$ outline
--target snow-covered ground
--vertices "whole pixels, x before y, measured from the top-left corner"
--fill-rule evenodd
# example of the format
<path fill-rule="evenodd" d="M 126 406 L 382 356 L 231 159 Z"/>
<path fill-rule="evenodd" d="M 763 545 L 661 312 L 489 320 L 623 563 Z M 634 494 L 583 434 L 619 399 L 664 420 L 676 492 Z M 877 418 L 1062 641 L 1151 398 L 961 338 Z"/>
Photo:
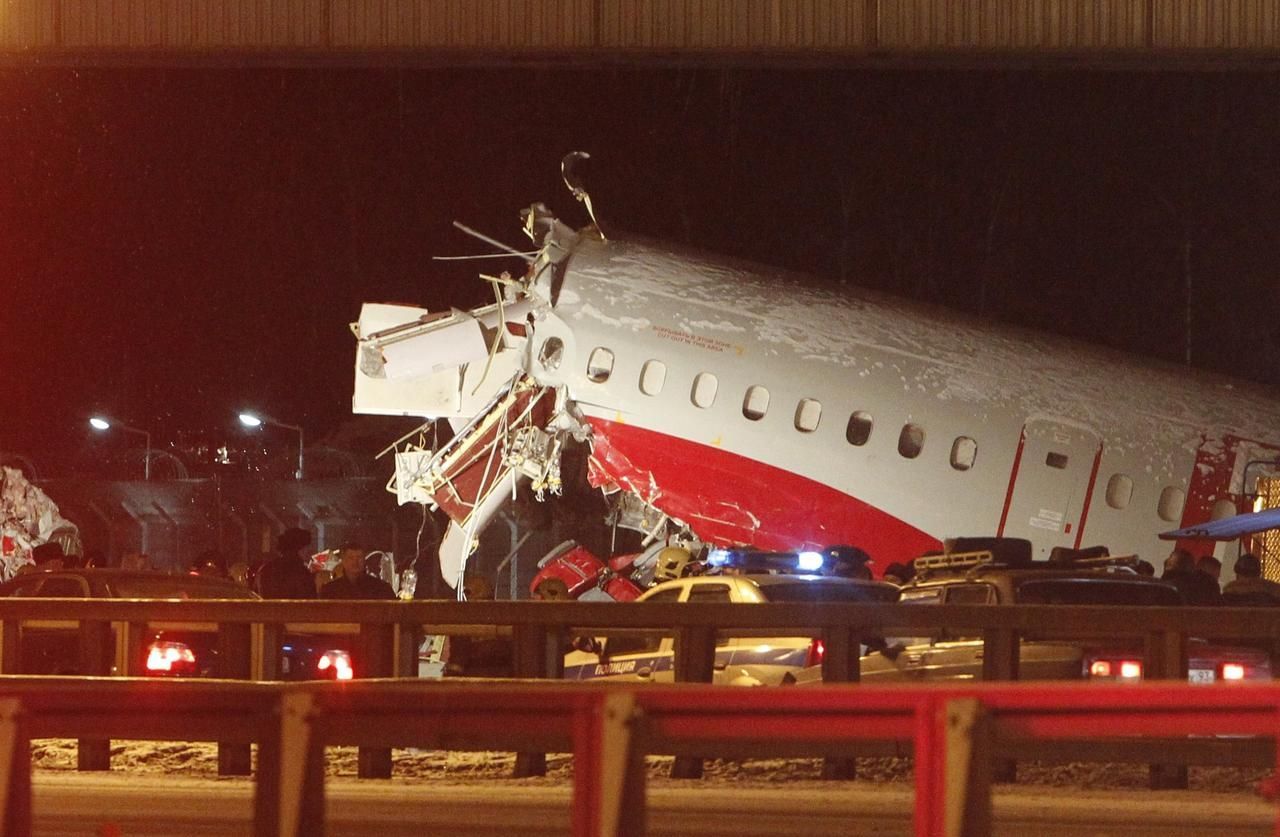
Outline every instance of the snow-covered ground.
<path fill-rule="evenodd" d="M 206 743 L 115 741 L 112 747 L 112 771 L 214 779 L 217 775 L 217 745 Z M 464 782 L 487 778 L 503 778 L 510 782 L 515 757 L 511 754 L 434 751 L 394 750 L 394 778 L 412 782 Z M 1019 785 L 1090 789 L 1146 789 L 1149 775 L 1145 765 L 1075 763 L 1063 765 L 1019 764 Z M 777 785 L 831 787 L 820 779 L 821 761 L 816 759 L 764 759 L 744 761 L 708 761 L 704 781 L 725 784 L 769 786 Z M 1256 795 L 1259 781 L 1272 772 L 1266 769 L 1194 767 L 1190 771 L 1190 789 L 1211 792 Z M 32 741 L 33 764 L 37 771 L 53 773 L 76 770 L 76 742 L 65 738 Z M 909 785 L 912 777 L 910 759 L 870 758 L 858 760 L 859 781 Z M 531 785 L 567 783 L 571 779 L 572 757 L 566 754 L 550 754 L 546 777 L 517 780 Z M 329 749 L 327 774 L 333 778 L 357 776 L 356 748 L 338 747 Z M 666 757 L 649 757 L 649 778 L 656 783 L 665 782 L 672 759 Z"/>

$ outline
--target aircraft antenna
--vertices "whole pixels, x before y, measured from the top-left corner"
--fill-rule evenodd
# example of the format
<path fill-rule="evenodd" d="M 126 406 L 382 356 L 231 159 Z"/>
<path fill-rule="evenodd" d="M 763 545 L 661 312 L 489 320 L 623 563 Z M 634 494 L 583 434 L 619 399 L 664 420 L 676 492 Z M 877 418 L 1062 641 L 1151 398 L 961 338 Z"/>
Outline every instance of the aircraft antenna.
<path fill-rule="evenodd" d="M 455 219 L 452 226 L 477 239 L 503 251 L 509 255 L 521 258 L 528 263 L 534 263 L 534 255 L 516 249 L 465 225 Z"/>
<path fill-rule="evenodd" d="M 584 204 L 592 223 L 600 233 L 602 240 L 607 240 L 597 221 L 589 194 L 586 190 L 583 182 L 574 170 L 575 166 L 582 160 L 590 159 L 588 152 L 574 151 L 565 155 L 561 161 L 561 171 L 563 180 L 575 199 Z"/>

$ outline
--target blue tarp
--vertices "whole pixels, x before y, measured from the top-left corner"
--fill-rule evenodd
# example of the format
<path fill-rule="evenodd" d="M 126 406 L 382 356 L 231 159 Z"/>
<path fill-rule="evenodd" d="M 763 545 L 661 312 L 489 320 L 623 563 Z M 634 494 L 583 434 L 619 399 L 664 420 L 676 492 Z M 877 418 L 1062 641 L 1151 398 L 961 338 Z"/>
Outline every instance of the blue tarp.
<path fill-rule="evenodd" d="M 1188 539 L 1205 539 L 1221 541 L 1227 541 L 1268 530 L 1280 528 L 1280 508 L 1271 508 L 1255 512 L 1242 514 L 1163 533 L 1158 536 L 1165 540 Z"/>

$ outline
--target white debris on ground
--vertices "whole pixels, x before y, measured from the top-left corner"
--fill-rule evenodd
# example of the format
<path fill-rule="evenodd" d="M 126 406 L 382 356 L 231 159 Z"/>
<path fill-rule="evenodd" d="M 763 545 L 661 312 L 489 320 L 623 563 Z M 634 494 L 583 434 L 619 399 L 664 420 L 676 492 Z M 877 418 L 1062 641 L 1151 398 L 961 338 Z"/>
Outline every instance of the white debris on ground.
<path fill-rule="evenodd" d="M 395 750 L 393 759 L 393 777 L 410 782 L 450 783 L 492 778 L 535 785 L 568 783 L 572 777 L 572 757 L 567 754 L 548 754 L 546 776 L 512 781 L 515 756 L 507 753 Z M 647 764 L 649 778 L 656 782 L 700 781 L 747 786 L 831 786 L 821 778 L 821 759 L 763 759 L 743 761 L 708 760 L 703 780 L 669 780 L 671 757 L 648 757 Z M 112 771 L 145 774 L 185 775 L 194 778 L 217 778 L 217 746 L 211 743 L 115 741 L 111 751 Z M 1148 770 L 1145 765 L 1078 763 L 1054 765 L 1025 762 L 1018 767 L 1018 784 L 1096 790 L 1131 790 L 1147 788 Z M 1221 793 L 1256 794 L 1259 782 L 1273 771 L 1259 768 L 1192 767 L 1190 773 L 1189 789 Z M 74 771 L 76 767 L 76 741 L 68 739 L 43 739 L 32 742 L 32 763 L 37 771 Z M 859 758 L 858 781 L 908 785 L 912 780 L 910 758 Z M 354 778 L 357 774 L 357 750 L 351 747 L 329 748 L 326 775 L 336 778 Z"/>

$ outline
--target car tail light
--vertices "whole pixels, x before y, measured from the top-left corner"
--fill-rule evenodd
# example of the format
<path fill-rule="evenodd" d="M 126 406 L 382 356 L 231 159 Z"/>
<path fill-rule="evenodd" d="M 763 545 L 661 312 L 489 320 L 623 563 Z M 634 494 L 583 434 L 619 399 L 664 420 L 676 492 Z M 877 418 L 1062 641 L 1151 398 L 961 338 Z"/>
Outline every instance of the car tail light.
<path fill-rule="evenodd" d="M 1095 659 L 1088 666 L 1088 676 L 1093 678 L 1138 679 L 1142 677 L 1143 666 L 1141 660 L 1123 659 Z"/>
<path fill-rule="evenodd" d="M 190 673 L 195 671 L 195 657 L 191 648 L 184 643 L 178 642 L 156 640 L 149 645 L 145 665 L 148 674 L 167 674 Z"/>
<path fill-rule="evenodd" d="M 1245 679 L 1249 673 L 1249 668 L 1245 665 L 1241 663 L 1223 663 L 1220 668 L 1220 676 L 1223 681 L 1240 681 Z"/>
<path fill-rule="evenodd" d="M 318 671 L 339 680 L 352 680 L 353 672 L 349 655 L 345 650 L 331 650 L 323 653 L 319 658 L 316 665 Z"/>
<path fill-rule="evenodd" d="M 820 665 L 825 655 L 825 645 L 821 639 L 814 638 L 809 646 L 805 663 L 806 667 Z"/>

